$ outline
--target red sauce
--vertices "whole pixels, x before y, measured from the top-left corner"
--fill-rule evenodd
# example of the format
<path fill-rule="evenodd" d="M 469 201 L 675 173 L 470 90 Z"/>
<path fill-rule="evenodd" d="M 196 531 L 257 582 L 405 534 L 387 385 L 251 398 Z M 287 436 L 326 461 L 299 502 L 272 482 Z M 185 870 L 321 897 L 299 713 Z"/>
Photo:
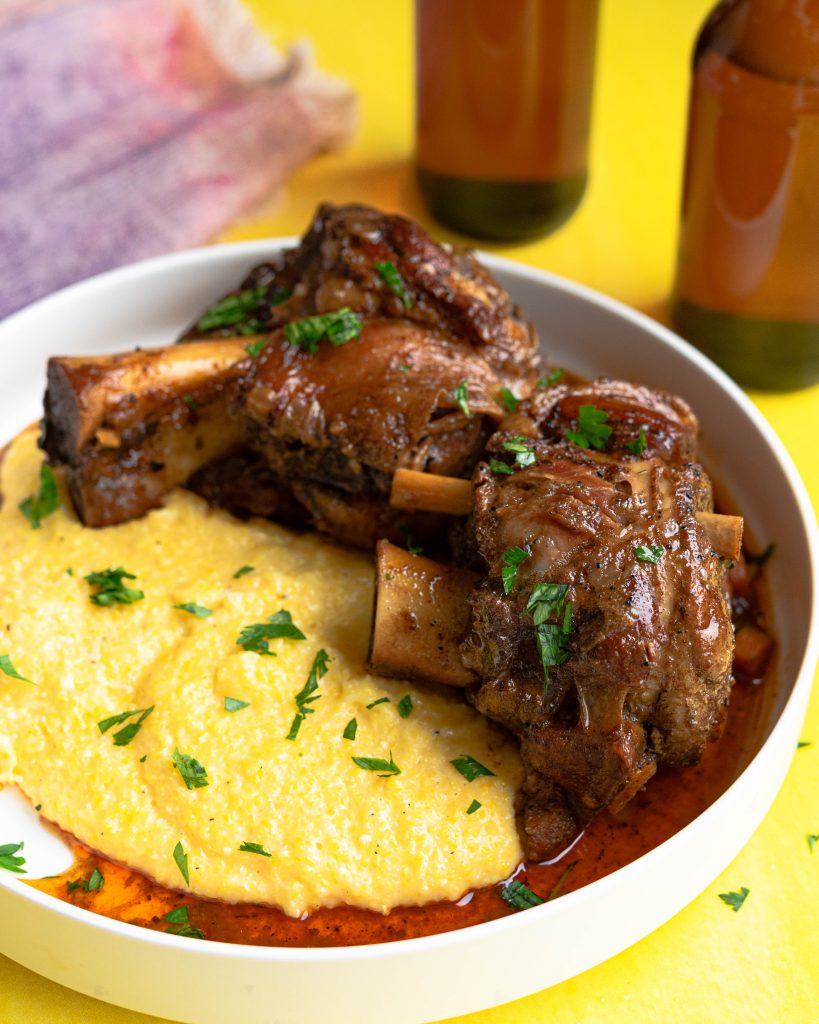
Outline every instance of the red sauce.
<path fill-rule="evenodd" d="M 344 906 L 319 910 L 298 921 L 271 907 L 249 904 L 232 904 L 202 899 L 160 886 L 135 871 L 99 855 L 63 834 L 74 850 L 75 864 L 61 875 L 28 882 L 32 887 L 105 916 L 163 932 L 171 926 L 161 918 L 171 910 L 182 905 L 188 908 L 190 924 L 212 940 L 268 946 L 320 947 L 386 942 L 455 930 L 517 912 L 501 899 L 498 884 L 466 895 L 459 903 L 441 902 L 418 907 L 400 907 L 385 915 Z M 739 679 L 733 689 L 726 728 L 722 740 L 709 746 L 698 765 L 678 770 L 660 770 L 647 786 L 617 815 L 605 813 L 595 819 L 578 842 L 556 864 L 524 865 L 516 876 L 546 900 L 581 887 L 620 868 L 660 844 L 700 814 L 730 785 L 756 752 L 763 739 L 775 693 L 771 677 L 764 682 Z M 68 883 L 86 881 L 96 867 L 105 878 L 101 891 L 87 892 L 79 885 L 69 894 Z M 739 622 L 759 622 L 759 612 L 745 604 L 737 609 Z"/>

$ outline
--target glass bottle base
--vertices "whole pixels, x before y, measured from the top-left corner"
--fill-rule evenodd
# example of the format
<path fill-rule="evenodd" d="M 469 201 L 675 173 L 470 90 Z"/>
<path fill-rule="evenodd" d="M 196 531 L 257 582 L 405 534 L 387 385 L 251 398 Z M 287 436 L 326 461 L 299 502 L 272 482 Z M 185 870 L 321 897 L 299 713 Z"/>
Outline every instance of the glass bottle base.
<path fill-rule="evenodd" d="M 539 237 L 553 231 L 565 222 L 578 206 L 585 190 L 587 175 L 581 175 L 547 182 L 487 181 L 447 176 L 418 167 L 417 171 L 420 188 L 425 201 L 433 216 L 447 227 L 468 235 L 494 241 L 522 241 Z"/>
<path fill-rule="evenodd" d="M 672 318 L 675 330 L 717 363 L 742 386 L 764 390 L 790 390 L 806 387 L 819 382 L 819 323 L 774 320 L 730 314 L 709 310 L 677 298 L 673 305 Z"/>

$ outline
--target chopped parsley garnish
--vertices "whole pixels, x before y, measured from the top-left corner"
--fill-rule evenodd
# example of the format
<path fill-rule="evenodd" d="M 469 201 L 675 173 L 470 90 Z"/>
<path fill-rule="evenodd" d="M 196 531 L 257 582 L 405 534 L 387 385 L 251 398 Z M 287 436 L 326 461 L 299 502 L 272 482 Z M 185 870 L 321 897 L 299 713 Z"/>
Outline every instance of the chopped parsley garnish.
<path fill-rule="evenodd" d="M 67 881 L 66 885 L 67 893 L 70 894 L 74 892 L 78 888 L 82 885 L 82 879 L 76 879 L 78 880 Z"/>
<path fill-rule="evenodd" d="M 213 614 L 211 609 L 194 602 L 189 602 L 185 603 L 179 604 L 173 606 L 175 609 L 187 612 L 199 618 L 206 618 Z"/>
<path fill-rule="evenodd" d="M 812 741 L 801 741 L 801 740 L 797 742 L 797 750 L 806 748 L 812 746 Z"/>
<path fill-rule="evenodd" d="M 201 929 L 191 926 L 189 920 L 189 912 L 187 906 L 180 906 L 173 909 L 163 916 L 163 920 L 169 923 L 172 926 L 166 929 L 167 933 L 189 938 L 204 939 L 205 937 L 204 933 Z"/>
<path fill-rule="evenodd" d="M 452 393 L 454 398 L 464 415 L 468 417 L 472 415 L 469 408 L 468 401 L 468 381 L 465 377 Z"/>
<path fill-rule="evenodd" d="M 195 400 L 190 394 L 182 394 L 182 400 L 189 408 L 192 412 L 196 412 L 200 408 L 198 403 Z"/>
<path fill-rule="evenodd" d="M 329 657 L 324 649 L 320 649 L 315 656 L 305 684 L 295 697 L 297 710 L 286 739 L 295 740 L 299 732 L 302 723 L 308 714 L 312 713 L 316 710 L 308 705 L 321 698 L 321 694 L 315 693 L 319 685 L 319 680 L 327 673 Z"/>
<path fill-rule="evenodd" d="M 233 575 L 233 579 L 237 579 L 247 574 L 251 573 L 255 571 L 255 567 L 248 565 L 244 565 L 237 570 Z"/>
<path fill-rule="evenodd" d="M 719 898 L 735 912 L 738 912 L 743 905 L 748 895 L 750 890 L 744 886 L 737 892 L 733 891 L 719 894 Z"/>
<path fill-rule="evenodd" d="M 410 364 L 401 364 L 398 366 L 398 370 L 403 373 L 409 372 L 412 368 Z"/>
<path fill-rule="evenodd" d="M 268 340 L 268 336 L 263 336 L 256 341 L 245 346 L 244 348 L 245 352 L 253 358 L 255 358 L 259 356 L 266 345 Z"/>
<path fill-rule="evenodd" d="M 353 741 L 355 740 L 357 731 L 357 721 L 355 717 L 347 723 L 343 732 L 343 739 Z"/>
<path fill-rule="evenodd" d="M 411 694 L 407 693 L 398 703 L 397 708 L 400 717 L 405 718 L 409 717 L 413 710 L 413 702 Z"/>
<path fill-rule="evenodd" d="M 306 640 L 305 634 L 293 624 L 290 612 L 284 609 L 280 610 L 268 618 L 266 623 L 258 623 L 243 627 L 235 643 L 247 651 L 267 656 L 276 656 L 275 652 L 270 650 L 268 640 L 279 639 Z"/>
<path fill-rule="evenodd" d="M 122 723 L 135 716 L 140 716 L 137 720 L 128 724 L 113 735 L 113 741 L 115 746 L 126 746 L 133 740 L 140 730 L 144 722 L 154 709 L 154 705 L 147 708 L 124 712 L 105 719 L 97 723 L 99 730 L 103 734 L 114 726 Z"/>
<path fill-rule="evenodd" d="M 405 525 L 401 525 L 398 530 L 404 535 L 406 545 L 406 549 L 410 554 L 419 555 L 423 554 L 423 549 L 413 543 L 412 535 L 409 527 Z"/>
<path fill-rule="evenodd" d="M 404 281 L 394 264 L 390 261 L 376 261 L 374 264 L 375 269 L 393 293 L 397 295 L 401 300 L 405 309 L 409 309 L 413 304 L 412 298 L 408 295 Z"/>
<path fill-rule="evenodd" d="M 489 462 L 490 471 L 497 475 L 514 475 L 514 469 L 506 463 L 494 457 L 490 457 Z"/>
<path fill-rule="evenodd" d="M 59 507 L 58 492 L 55 478 L 51 467 L 44 463 L 40 467 L 39 487 L 35 494 L 23 500 L 18 506 L 23 515 L 27 518 L 33 529 L 39 529 L 44 518 L 54 512 Z"/>
<path fill-rule="evenodd" d="M 104 886 L 104 877 L 100 871 L 95 867 L 90 876 L 83 884 L 84 891 L 88 892 L 101 891 Z"/>
<path fill-rule="evenodd" d="M 84 577 L 85 581 L 98 590 L 90 596 L 90 601 L 95 605 L 107 607 L 116 604 L 131 604 L 144 598 L 144 591 L 125 586 L 123 579 L 135 580 L 136 576 L 119 567 L 93 572 Z"/>
<path fill-rule="evenodd" d="M 240 852 L 248 852 L 260 855 L 268 858 L 272 858 L 272 854 L 265 850 L 264 846 L 257 843 L 244 841 L 238 848 Z"/>
<path fill-rule="evenodd" d="M 500 391 L 500 397 L 503 404 L 509 413 L 513 413 L 516 411 L 519 401 L 513 393 L 508 387 L 502 387 Z"/>
<path fill-rule="evenodd" d="M 537 461 L 535 453 L 532 449 L 531 444 L 523 435 L 515 435 L 511 440 L 503 442 L 501 446 L 504 451 L 514 454 L 514 463 L 516 468 L 524 468 L 533 464 Z"/>
<path fill-rule="evenodd" d="M 6 654 L 0 656 L 0 670 L 6 675 L 12 678 L 27 682 L 32 685 L 36 685 L 29 679 L 21 675 L 13 666 L 10 655 Z"/>
<path fill-rule="evenodd" d="M 761 566 L 767 562 L 775 550 L 775 544 L 771 541 L 760 554 L 745 553 L 745 562 L 756 565 Z"/>
<path fill-rule="evenodd" d="M 530 552 L 518 547 L 514 547 L 505 549 L 502 558 L 504 564 L 501 572 L 504 592 L 507 596 L 511 591 L 516 581 L 517 573 L 519 567 L 525 559 L 530 556 Z"/>
<path fill-rule="evenodd" d="M 181 753 L 176 747 L 172 756 L 172 763 L 177 769 L 187 789 L 191 790 L 206 787 L 208 783 L 207 772 L 203 765 L 195 758 L 189 755 Z"/>
<path fill-rule="evenodd" d="M 334 346 L 339 346 L 360 336 L 362 327 L 360 319 L 348 306 L 337 311 L 313 316 L 286 324 L 283 329 L 285 337 L 290 344 L 302 347 L 312 355 L 317 352 L 319 342 L 325 338 Z"/>
<path fill-rule="evenodd" d="M 659 562 L 665 552 L 663 546 L 653 545 L 645 546 L 641 545 L 634 548 L 634 554 L 636 559 L 641 562 L 655 564 Z"/>
<path fill-rule="evenodd" d="M 189 884 L 189 871 L 188 856 L 180 840 L 173 849 L 173 858 L 186 884 Z"/>
<path fill-rule="evenodd" d="M 545 901 L 521 882 L 514 880 L 502 886 L 500 894 L 504 901 L 516 909 L 523 910 L 531 908 L 545 903 Z"/>
<path fill-rule="evenodd" d="M 553 386 L 560 380 L 564 373 L 564 368 L 556 368 L 547 375 L 546 382 L 547 386 Z"/>
<path fill-rule="evenodd" d="M 390 702 L 390 698 L 385 696 L 380 698 L 365 706 L 368 711 L 381 704 Z"/>
<path fill-rule="evenodd" d="M 249 706 L 249 702 L 245 702 L 231 697 L 224 697 L 224 707 L 227 712 L 237 712 Z"/>
<path fill-rule="evenodd" d="M 565 437 L 573 443 L 584 449 L 594 448 L 602 451 L 612 433 L 612 427 L 607 425 L 608 413 L 592 404 L 588 404 L 579 406 L 578 417 L 578 431 L 565 431 Z"/>
<path fill-rule="evenodd" d="M 550 667 L 564 664 L 572 655 L 567 645 L 572 632 L 572 601 L 566 601 L 568 586 L 561 584 L 540 583 L 535 586 L 528 600 L 526 610 L 532 616 L 535 627 L 535 639 L 544 672 L 544 693 L 548 686 L 548 671 Z"/>
<path fill-rule="evenodd" d="M 218 328 L 235 327 L 248 320 L 248 315 L 256 309 L 264 298 L 267 290 L 266 286 L 261 285 L 254 288 L 246 289 L 221 299 L 203 313 L 196 324 L 199 331 L 207 331 Z"/>
<path fill-rule="evenodd" d="M 473 800 L 469 806 L 466 812 L 467 815 L 471 815 L 481 808 L 482 804 L 477 800 Z"/>
<path fill-rule="evenodd" d="M 379 773 L 378 777 L 384 778 L 401 774 L 401 769 L 394 763 L 391 751 L 389 761 L 380 758 L 364 757 L 352 757 L 353 762 L 359 767 L 365 770 Z"/>
<path fill-rule="evenodd" d="M 489 777 L 494 777 L 495 773 L 469 755 L 463 755 L 450 762 L 456 769 L 468 782 L 472 782 L 476 778 L 484 776 Z"/>
<path fill-rule="evenodd" d="M 24 842 L 19 842 L 21 843 L 0 845 L 0 868 L 13 873 L 23 874 L 28 872 L 21 866 L 26 862 L 24 857 L 20 856 L 16 856 L 24 847 Z"/>
<path fill-rule="evenodd" d="M 633 454 L 638 455 L 643 453 L 647 447 L 647 438 L 642 424 L 639 428 L 638 437 L 632 441 L 625 443 L 625 448 Z"/>
<path fill-rule="evenodd" d="M 813 854 L 815 845 L 819 839 L 819 834 L 807 834 L 806 837 L 810 853 Z"/>

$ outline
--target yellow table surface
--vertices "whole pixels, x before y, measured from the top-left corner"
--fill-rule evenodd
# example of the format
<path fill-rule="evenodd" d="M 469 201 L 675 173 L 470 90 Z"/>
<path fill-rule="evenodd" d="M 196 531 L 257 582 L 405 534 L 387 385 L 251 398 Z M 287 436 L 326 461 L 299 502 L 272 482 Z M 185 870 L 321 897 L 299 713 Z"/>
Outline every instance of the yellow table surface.
<path fill-rule="evenodd" d="M 636 1020 L 684 1022 L 819 1022 L 819 842 L 812 856 L 805 836 L 819 831 L 819 698 L 815 692 L 802 736 L 814 744 L 797 751 L 787 779 L 764 823 L 729 868 L 679 915 L 635 946 L 571 981 L 506 1006 L 457 1019 L 465 1024 L 632 1024 Z M 604 0 L 599 42 L 591 154 L 591 183 L 581 209 L 563 230 L 545 240 L 495 251 L 583 282 L 662 319 L 673 272 L 691 45 L 709 5 L 708 0 Z M 295 175 L 273 207 L 225 236 L 232 239 L 301 233 L 319 200 L 361 201 L 410 214 L 446 238 L 425 213 L 413 183 L 412 7 L 409 0 L 359 0 L 345 5 L 334 0 L 250 0 L 256 18 L 277 44 L 303 37 L 313 40 L 319 66 L 348 80 L 361 96 L 361 126 L 355 141 L 344 152 L 320 158 Z M 135 1024 L 157 1020 L 76 994 L 0 957 L 0 1024 Z M 819 509 L 819 388 L 788 395 L 753 396 L 793 456 Z M 740 913 L 733 913 L 716 895 L 745 885 L 751 892 Z"/>

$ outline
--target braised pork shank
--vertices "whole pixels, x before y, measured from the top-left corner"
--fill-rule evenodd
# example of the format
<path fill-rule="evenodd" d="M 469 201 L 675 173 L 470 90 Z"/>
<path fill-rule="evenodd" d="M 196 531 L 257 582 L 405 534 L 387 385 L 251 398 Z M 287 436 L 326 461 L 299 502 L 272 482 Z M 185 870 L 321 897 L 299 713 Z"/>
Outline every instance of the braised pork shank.
<path fill-rule="evenodd" d="M 348 543 L 370 548 L 380 536 L 400 537 L 402 529 L 427 540 L 440 531 L 440 521 L 427 514 L 397 513 L 387 502 L 393 473 L 401 466 L 467 478 L 504 411 L 499 402 L 502 386 L 523 398 L 537 380 L 537 339 L 506 293 L 471 255 L 440 246 L 410 221 L 358 206 L 335 208 L 324 205 L 299 246 L 256 268 L 242 285 L 202 314 L 182 345 L 103 359 L 51 359 L 46 399 L 45 446 L 52 463 L 68 465 L 73 497 L 83 522 L 92 526 L 124 521 L 159 505 L 170 487 L 186 480 L 212 502 L 238 513 L 270 515 L 298 525 L 312 525 Z M 191 371 L 209 348 L 219 366 L 218 388 Z M 203 442 L 200 424 L 221 423 L 214 446 Z"/>
<path fill-rule="evenodd" d="M 526 778 L 521 795 L 519 821 L 527 858 L 540 861 L 560 854 L 599 810 L 621 808 L 661 765 L 680 766 L 698 761 L 707 742 L 719 736 L 732 680 L 733 633 L 725 583 L 728 561 L 715 552 L 709 517 L 715 521 L 711 484 L 695 458 L 697 425 L 691 410 L 678 398 L 619 382 L 601 381 L 589 385 L 548 389 L 507 420 L 487 445 L 487 459 L 477 465 L 472 483 L 473 514 L 457 551 L 482 577 L 469 595 L 471 621 L 459 649 L 468 698 L 482 713 L 502 723 L 520 738 Z M 390 567 L 385 588 L 401 586 L 401 578 Z M 380 577 L 391 558 L 382 549 Z M 386 647 L 382 636 L 373 643 L 376 652 Z"/>

